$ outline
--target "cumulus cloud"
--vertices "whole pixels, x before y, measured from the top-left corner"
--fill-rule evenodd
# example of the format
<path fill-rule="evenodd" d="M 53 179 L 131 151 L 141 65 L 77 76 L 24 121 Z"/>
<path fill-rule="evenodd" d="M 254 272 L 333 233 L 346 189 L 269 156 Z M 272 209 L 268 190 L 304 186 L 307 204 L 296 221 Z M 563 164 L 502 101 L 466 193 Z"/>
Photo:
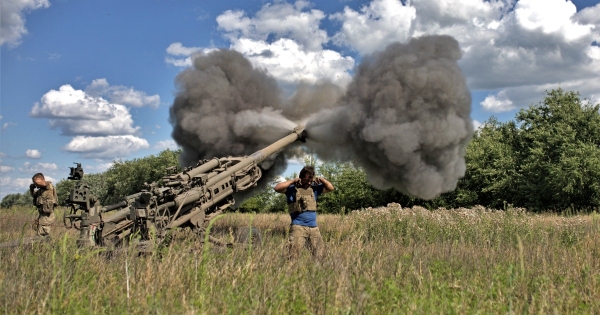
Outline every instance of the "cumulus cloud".
<path fill-rule="evenodd" d="M 13 170 L 14 170 L 14 168 L 9 166 L 1 165 L 0 166 L 0 172 L 3 173 L 9 172 Z"/>
<path fill-rule="evenodd" d="M 336 83 L 343 86 L 350 82 L 351 76 L 349 72 L 354 66 L 355 62 L 352 57 L 342 55 L 338 52 L 331 50 L 327 50 L 313 51 L 305 50 L 296 42 L 290 39 L 280 39 L 272 43 L 268 43 L 262 40 L 258 41 L 250 39 L 243 38 L 233 43 L 232 48 L 240 52 L 250 60 L 254 66 L 266 68 L 279 82 L 286 84 L 291 84 L 299 82 L 315 83 L 324 80 Z"/>
<path fill-rule="evenodd" d="M 341 13 L 332 14 L 331 18 L 342 23 L 341 30 L 335 34 L 334 41 L 339 44 L 344 46 L 348 46 L 356 50 L 362 54 L 368 54 L 381 49 L 394 42 L 404 42 L 410 37 L 412 22 L 416 17 L 416 9 L 408 4 L 404 5 L 399 0 L 375 0 L 364 6 L 358 12 L 348 7 Z"/>
<path fill-rule="evenodd" d="M 167 47 L 166 51 L 169 56 L 165 57 L 165 63 L 173 65 L 177 67 L 190 67 L 192 64 L 192 56 L 198 54 L 207 54 L 215 49 L 210 48 L 192 47 L 187 47 L 183 46 L 181 42 L 176 42 L 171 44 Z"/>
<path fill-rule="evenodd" d="M 168 149 L 172 150 L 176 150 L 179 148 L 176 142 L 172 139 L 170 139 L 166 140 L 158 141 L 153 147 L 153 149 L 161 151 Z"/>
<path fill-rule="evenodd" d="M 5 131 L 8 127 L 12 126 L 17 125 L 16 123 L 12 122 L 6 122 L 2 124 L 0 128 L 0 131 Z M 0 115 L 0 120 L 2 120 L 3 116 Z"/>
<path fill-rule="evenodd" d="M 4 122 L 0 128 L 0 131 L 4 131 L 10 127 L 11 126 L 13 126 L 18 125 L 16 123 L 12 122 L 6 122 L 5 124 Z"/>
<path fill-rule="evenodd" d="M 330 41 L 326 31 L 320 28 L 320 21 L 327 16 L 321 11 L 311 8 L 311 3 L 304 1 L 297 1 L 293 4 L 282 2 L 264 5 L 256 14 L 249 16 L 243 11 L 227 11 L 217 17 L 219 28 L 232 43 L 231 48 L 242 53 L 256 68 L 264 68 L 277 79 L 285 90 L 299 82 L 303 82 L 312 84 L 322 81 L 328 81 L 343 86 L 349 83 L 351 77 L 350 72 L 355 63 L 353 57 L 343 55 L 336 51 L 327 49 L 323 49 L 323 45 Z"/>
<path fill-rule="evenodd" d="M 503 112 L 511 110 L 516 107 L 514 103 L 507 97 L 507 93 L 506 88 L 494 95 L 488 95 L 485 100 L 481 102 L 482 107 L 487 110 L 493 112 Z"/>
<path fill-rule="evenodd" d="M 122 135 L 120 136 L 92 137 L 93 136 L 78 136 L 72 139 L 63 149 L 69 152 L 80 154 L 81 157 L 86 158 L 113 159 L 116 157 L 121 157 L 130 155 L 133 152 L 143 149 L 150 148 L 147 140 L 131 135 Z"/>
<path fill-rule="evenodd" d="M 10 177 L 0 177 L 0 181 L 1 191 L 2 196 L 13 193 L 22 193 L 28 190 L 30 185 L 32 182 L 31 177 L 25 178 L 14 178 Z M 49 177 L 45 179 L 49 180 L 49 178 Z"/>
<path fill-rule="evenodd" d="M 97 164 L 87 164 L 83 165 L 84 171 L 85 169 L 86 174 L 99 173 L 105 172 L 107 170 L 113 165 L 114 165 L 114 162 L 111 162 L 105 163 L 100 159 L 99 159 Z"/>
<path fill-rule="evenodd" d="M 492 92 L 482 104 L 484 109 L 496 112 L 506 111 L 525 106 L 540 100 L 542 90 L 567 86 L 580 92 L 585 97 L 596 99 L 600 93 L 600 89 L 595 83 L 600 72 L 600 48 L 597 44 L 600 40 L 600 4 L 578 11 L 573 2 L 561 0 L 525 0 L 513 1 L 451 0 L 444 1 L 426 0 L 402 3 L 398 0 L 375 0 L 364 5 L 357 11 L 346 7 L 342 13 L 331 14 L 331 18 L 342 23 L 340 29 L 333 37 L 336 43 L 352 48 L 363 54 L 383 50 L 389 41 L 405 41 L 412 37 L 430 34 L 444 34 L 453 36 L 459 41 L 464 55 L 459 64 L 466 75 L 470 89 Z"/>
<path fill-rule="evenodd" d="M 25 153 L 27 157 L 35 159 L 40 159 L 41 157 L 41 152 L 39 150 L 35 149 L 27 149 Z"/>
<path fill-rule="evenodd" d="M 113 159 L 126 156 L 135 151 L 149 147 L 148 142 L 137 136 L 141 127 L 133 125 L 133 119 L 128 108 L 124 104 L 135 106 L 141 106 L 148 105 L 154 107 L 158 105 L 160 101 L 157 95 L 148 97 L 145 93 L 126 87 L 109 85 L 106 79 L 96 79 L 84 90 L 77 90 L 68 84 L 62 86 L 57 90 L 52 90 L 43 95 L 40 102 L 35 103 L 30 113 L 31 117 L 48 119 L 51 128 L 60 129 L 63 135 L 76 136 L 64 147 L 65 151 L 78 153 L 83 157 Z"/>
<path fill-rule="evenodd" d="M 293 4 L 281 2 L 264 5 L 253 17 L 247 17 L 244 11 L 235 11 L 229 10 L 218 16 L 217 21 L 219 27 L 232 42 L 236 41 L 240 38 L 245 38 L 260 41 L 266 41 L 270 35 L 274 35 L 279 38 L 289 38 L 306 50 L 321 50 L 323 44 L 329 40 L 326 31 L 319 27 L 320 22 L 325 16 L 324 12 L 314 9 L 310 9 L 310 3 L 306 1 L 297 1 Z"/>
<path fill-rule="evenodd" d="M 22 167 L 19 167 L 19 171 L 26 173 L 33 173 L 53 171 L 57 170 L 58 168 L 57 164 L 53 163 L 35 163 L 35 164 L 28 162 L 24 162 Z"/>
<path fill-rule="evenodd" d="M 51 3 L 47 0 L 2 0 L 0 3 L 0 46 L 6 44 L 12 46 L 16 46 L 20 44 L 22 37 L 28 33 L 25 24 L 25 14 L 37 9 L 48 8 Z"/>
<path fill-rule="evenodd" d="M 91 81 L 93 82 L 87 87 L 85 92 L 89 95 L 96 98 L 105 96 L 109 101 L 113 103 L 138 107 L 148 106 L 156 108 L 160 103 L 160 97 L 158 94 L 149 96 L 145 92 L 136 90 L 131 87 L 119 86 L 121 85 L 114 86 L 110 86 L 105 78 L 102 78 Z"/>
<path fill-rule="evenodd" d="M 589 7 L 585 8 L 577 13 L 574 17 L 574 21 L 576 21 L 582 24 L 591 24 L 596 26 L 596 31 L 600 25 L 600 3 L 592 7 Z"/>
<path fill-rule="evenodd" d="M 59 90 L 52 90 L 43 95 L 41 102 L 36 102 L 29 115 L 36 118 L 49 118 L 50 127 L 60 129 L 64 135 L 107 135 L 132 134 L 139 130 L 139 127 L 133 127 L 133 120 L 129 111 L 124 105 L 111 103 L 101 97 L 91 95 L 81 90 L 76 90 L 69 85 L 62 85 Z"/>

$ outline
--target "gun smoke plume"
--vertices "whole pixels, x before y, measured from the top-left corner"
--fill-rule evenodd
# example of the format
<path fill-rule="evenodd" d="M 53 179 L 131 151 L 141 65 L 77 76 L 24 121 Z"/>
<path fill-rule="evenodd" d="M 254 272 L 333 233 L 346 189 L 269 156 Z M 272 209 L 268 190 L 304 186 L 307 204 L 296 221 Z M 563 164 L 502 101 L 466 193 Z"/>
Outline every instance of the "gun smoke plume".
<path fill-rule="evenodd" d="M 334 159 L 352 162 L 365 168 L 372 185 L 382 189 L 393 187 L 412 196 L 430 199 L 455 188 L 458 180 L 465 173 L 464 150 L 473 133 L 470 111 L 471 98 L 457 60 L 462 56 L 458 43 L 450 36 L 429 36 L 413 39 L 405 44 L 392 44 L 383 51 L 365 57 L 355 71 L 354 78 L 345 91 L 330 83 L 302 84 L 288 100 L 284 98 L 274 79 L 261 69 L 253 68 L 250 62 L 236 51 L 220 50 L 204 55 L 195 56 L 192 68 L 182 71 L 176 80 L 180 88 L 170 112 L 170 121 L 174 127 L 173 138 L 184 150 L 179 162 L 184 166 L 193 165 L 200 159 L 229 155 L 248 155 L 266 146 L 289 133 L 298 123 L 305 123 L 309 138 L 306 145 L 324 160 Z M 285 170 L 285 156 L 297 155 L 298 147 L 293 147 L 261 166 L 271 178 Z"/>
<path fill-rule="evenodd" d="M 462 54 L 456 40 L 448 36 L 430 36 L 413 39 L 406 44 L 395 43 L 389 46 L 384 51 L 365 57 L 356 71 L 344 97 L 335 108 L 315 114 L 309 120 L 306 127 L 309 137 L 315 143 L 307 143 L 323 159 L 335 158 L 348 161 L 354 161 L 365 168 L 370 182 L 376 187 L 382 189 L 393 187 L 404 193 L 425 199 L 431 199 L 442 193 L 454 190 L 458 180 L 465 173 L 464 151 L 474 131 L 470 114 L 471 96 L 457 62 Z"/>

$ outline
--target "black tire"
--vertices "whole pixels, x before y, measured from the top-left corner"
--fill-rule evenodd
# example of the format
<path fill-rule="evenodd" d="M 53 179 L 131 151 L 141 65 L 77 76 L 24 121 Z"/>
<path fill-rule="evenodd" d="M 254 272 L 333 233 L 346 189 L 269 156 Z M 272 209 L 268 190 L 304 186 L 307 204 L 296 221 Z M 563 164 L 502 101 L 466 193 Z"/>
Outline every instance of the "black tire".
<path fill-rule="evenodd" d="M 251 240 L 253 245 L 262 245 L 263 240 L 262 239 L 262 235 L 259 229 L 255 227 L 251 227 L 245 226 L 246 227 L 241 227 L 237 230 L 236 237 L 236 242 L 239 243 L 248 243 L 251 238 Z"/>

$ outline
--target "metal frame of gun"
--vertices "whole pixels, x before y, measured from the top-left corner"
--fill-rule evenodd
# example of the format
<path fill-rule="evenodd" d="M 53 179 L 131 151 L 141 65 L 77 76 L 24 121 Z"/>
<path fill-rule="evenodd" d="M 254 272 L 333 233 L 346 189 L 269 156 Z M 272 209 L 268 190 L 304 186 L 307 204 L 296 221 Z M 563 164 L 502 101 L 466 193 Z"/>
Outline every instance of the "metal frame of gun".
<path fill-rule="evenodd" d="M 112 205 L 101 207 L 98 201 L 89 191 L 89 187 L 82 182 L 83 170 L 78 162 L 76 168 L 71 167 L 71 179 L 79 180 L 71 191 L 67 204 L 72 210 L 62 218 L 67 229 L 74 226 L 81 231 L 77 243 L 80 247 L 97 246 L 113 247 L 121 245 L 134 235 L 141 242 L 151 243 L 151 239 L 166 240 L 171 230 L 180 227 L 190 227 L 202 235 L 210 220 L 235 203 L 233 194 L 247 189 L 256 185 L 262 174 L 259 164 L 269 157 L 296 141 L 305 142 L 306 133 L 303 124 L 295 128 L 289 135 L 248 156 L 240 157 L 214 158 L 209 160 L 202 160 L 194 167 L 190 167 L 177 174 L 173 174 L 174 170 L 169 168 L 161 186 L 151 183 L 141 192 L 125 197 L 123 201 Z M 211 241 L 217 244 L 224 245 L 223 241 L 210 237 Z"/>

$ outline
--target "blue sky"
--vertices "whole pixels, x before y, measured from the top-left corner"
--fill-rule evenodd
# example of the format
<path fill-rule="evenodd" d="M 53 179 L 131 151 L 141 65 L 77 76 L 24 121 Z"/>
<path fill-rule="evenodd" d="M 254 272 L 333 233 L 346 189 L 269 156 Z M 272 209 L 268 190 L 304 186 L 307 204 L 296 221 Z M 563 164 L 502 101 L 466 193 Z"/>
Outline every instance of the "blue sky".
<path fill-rule="evenodd" d="M 165 1 L 131 0 L 125 1 L 55 0 L 3 0 L 1 18 L 0 198 L 7 194 L 26 191 L 34 173 L 42 172 L 55 182 L 65 178 L 73 162 L 81 162 L 88 173 L 103 172 L 116 160 L 125 160 L 155 154 L 166 148 L 178 148 L 171 137 L 172 128 L 168 121 L 170 107 L 176 94 L 175 76 L 191 63 L 191 55 L 223 47 L 237 50 L 249 58 L 254 66 L 266 68 L 285 90 L 291 91 L 298 80 L 329 80 L 343 87 L 351 79 L 353 67 L 367 54 L 380 50 L 390 43 L 428 34 L 447 34 L 456 37 L 464 52 L 460 64 L 472 94 L 472 118 L 477 125 L 494 115 L 501 120 L 512 119 L 517 110 L 542 99 L 544 90 L 561 87 L 580 91 L 581 95 L 595 103 L 600 102 L 600 5 L 595 1 L 533 0 L 510 1 L 442 0 L 399 1 L 395 0 L 351 1 Z M 255 53 L 267 50 L 272 53 L 269 59 Z"/>

